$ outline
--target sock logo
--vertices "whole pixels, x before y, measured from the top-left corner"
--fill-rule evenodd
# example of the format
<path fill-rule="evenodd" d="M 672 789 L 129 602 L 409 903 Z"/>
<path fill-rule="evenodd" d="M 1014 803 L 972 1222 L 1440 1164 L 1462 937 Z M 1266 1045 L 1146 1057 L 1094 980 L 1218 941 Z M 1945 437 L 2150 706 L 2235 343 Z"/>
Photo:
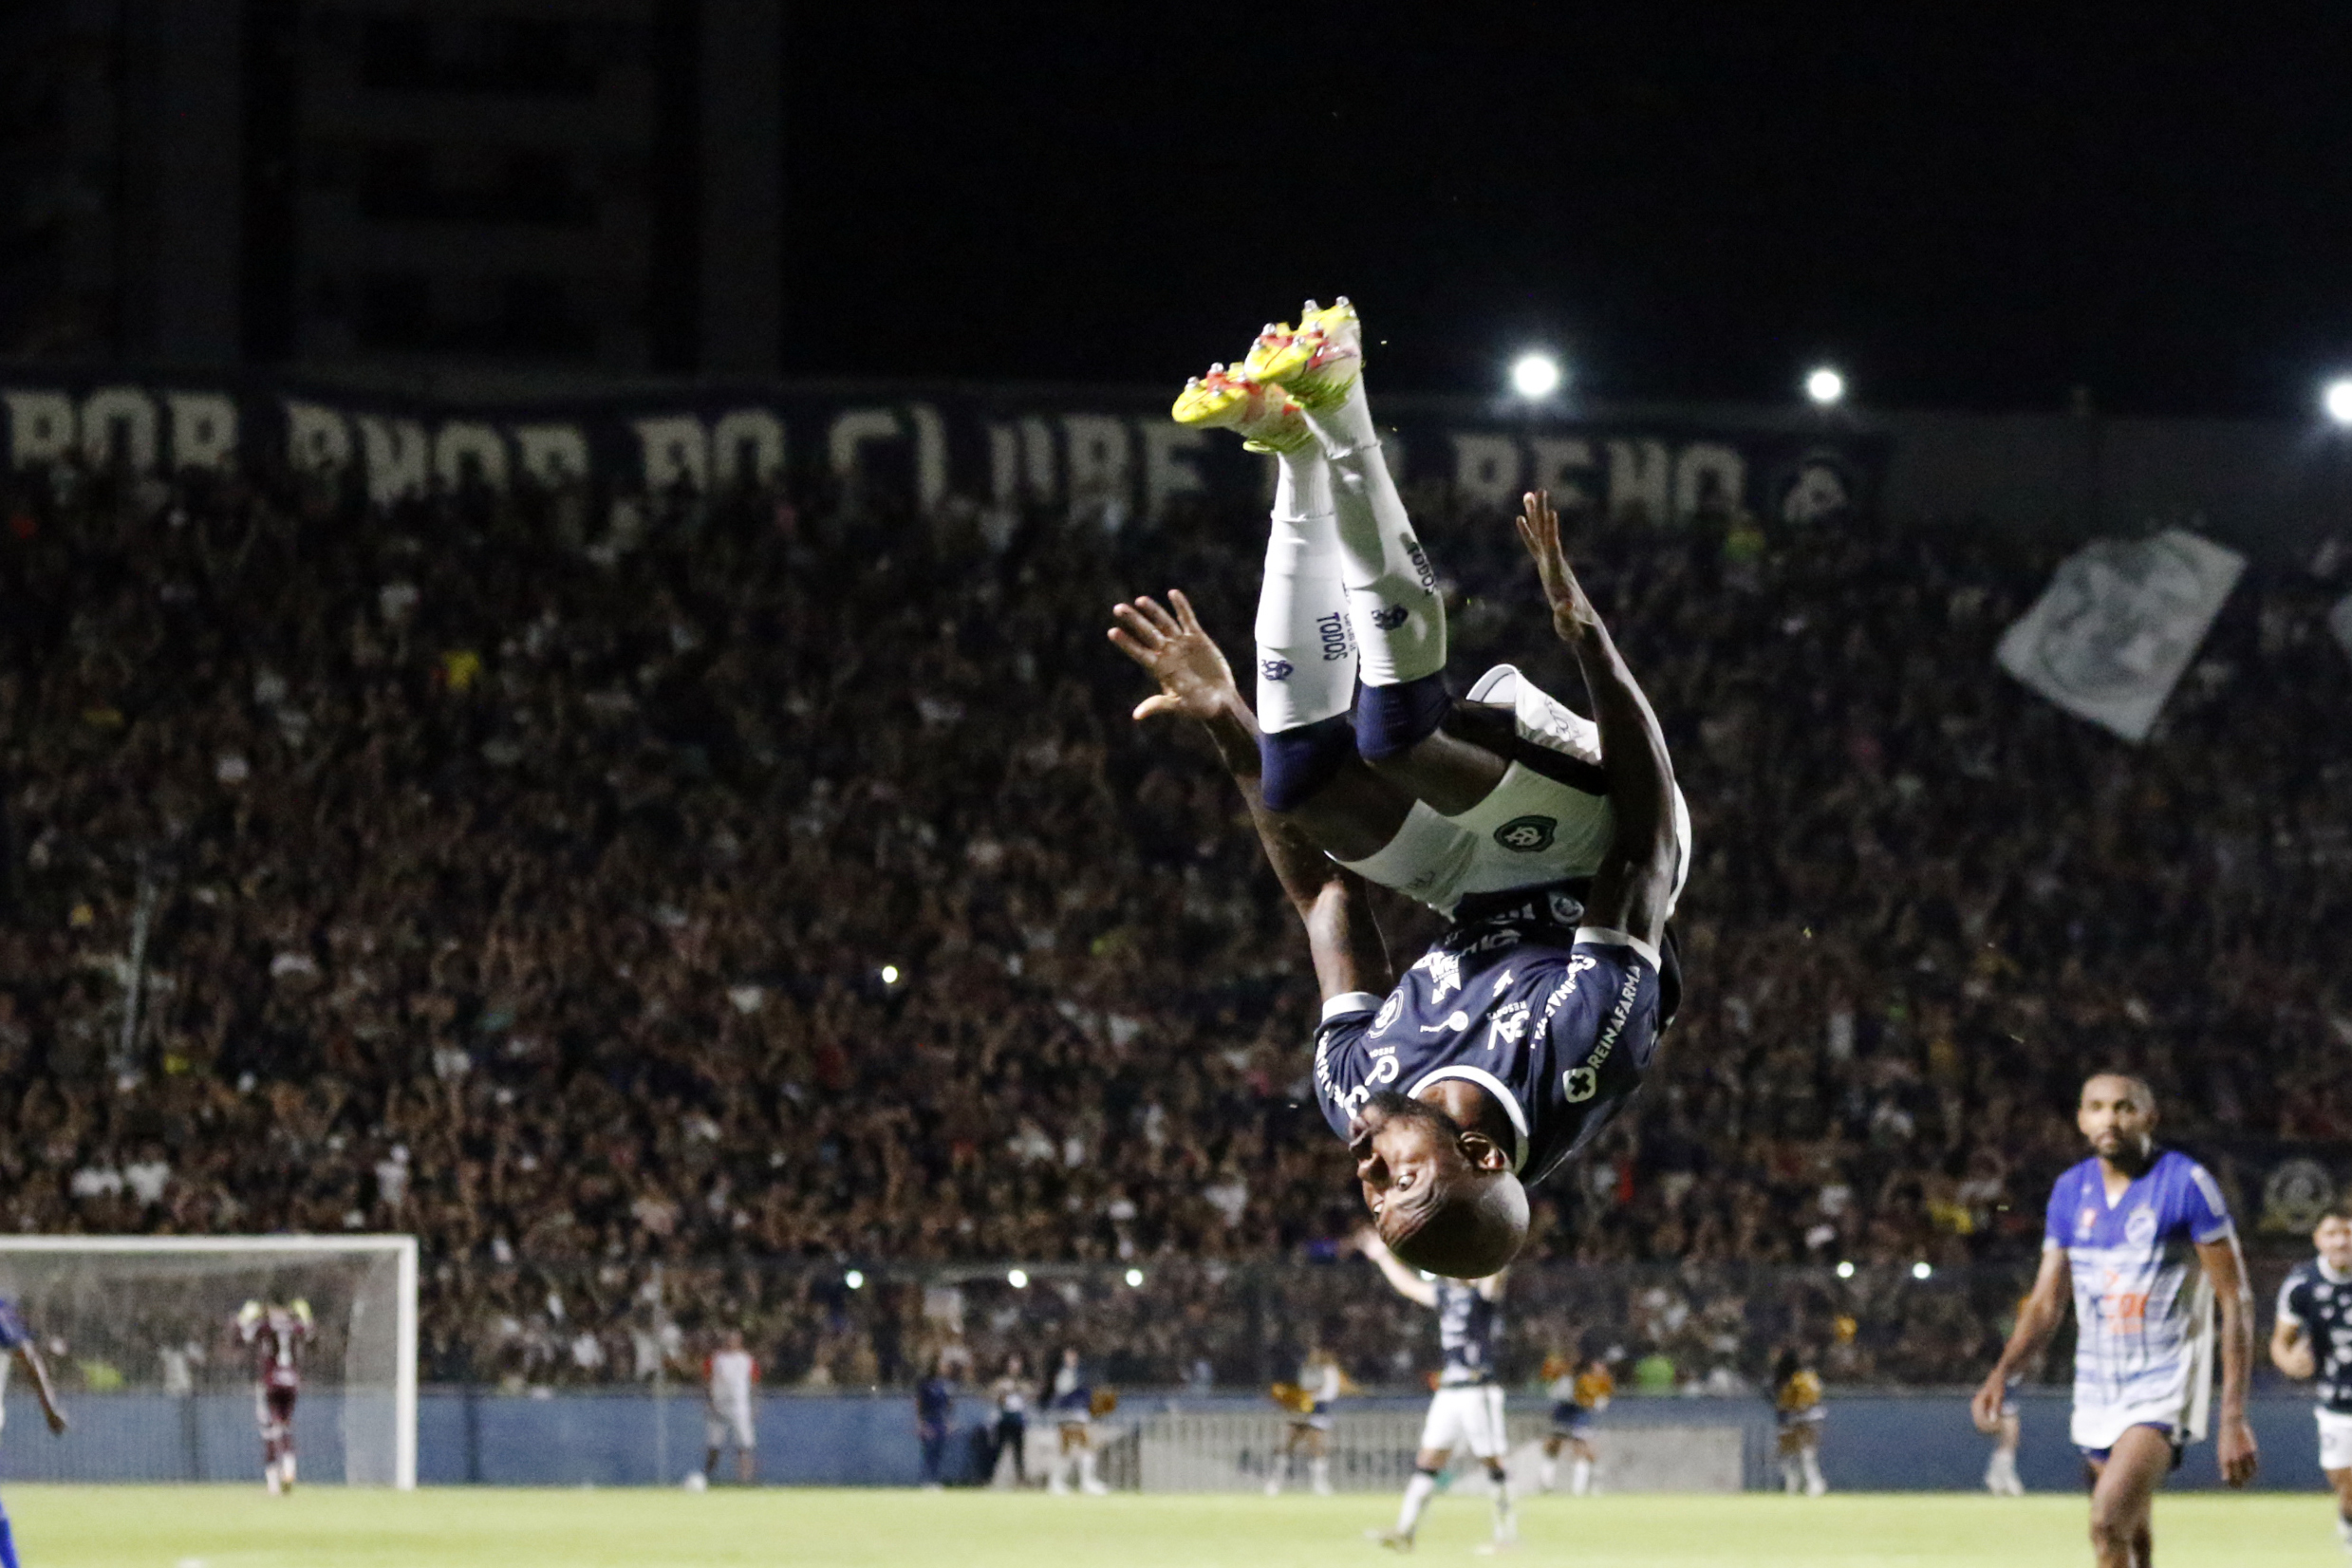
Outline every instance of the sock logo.
<path fill-rule="evenodd" d="M 1499 827 L 1492 835 L 1496 843 L 1506 849 L 1521 853 L 1538 853 L 1549 849 L 1554 844 L 1558 823 L 1555 818 L 1542 815 L 1525 815 L 1514 819 Z"/>
<path fill-rule="evenodd" d="M 1286 681 L 1295 671 L 1295 666 L 1286 661 L 1277 658 L 1265 658 L 1260 662 L 1260 673 L 1265 680 L 1276 682 Z"/>
<path fill-rule="evenodd" d="M 1372 613 L 1371 619 L 1375 626 L 1384 631 L 1393 631 L 1403 626 L 1410 615 L 1405 607 L 1398 605 L 1387 607 Z"/>
<path fill-rule="evenodd" d="M 1323 662 L 1336 662 L 1348 658 L 1352 651 L 1348 627 L 1344 612 L 1335 612 L 1317 620 L 1315 625 L 1320 641 Z"/>
<path fill-rule="evenodd" d="M 1436 590 L 1436 577 L 1432 567 L 1417 539 L 1408 536 L 1404 541 L 1404 546 L 1415 569 L 1421 586 L 1425 592 L 1434 594 Z"/>

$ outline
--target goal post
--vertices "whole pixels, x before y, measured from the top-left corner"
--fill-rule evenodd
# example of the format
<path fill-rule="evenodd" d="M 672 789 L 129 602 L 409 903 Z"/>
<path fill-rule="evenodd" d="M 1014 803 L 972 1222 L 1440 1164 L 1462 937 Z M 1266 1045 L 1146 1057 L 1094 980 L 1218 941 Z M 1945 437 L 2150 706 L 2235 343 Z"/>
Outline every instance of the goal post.
<path fill-rule="evenodd" d="M 315 1326 L 305 1353 L 293 1428 L 303 1480 L 412 1488 L 417 1480 L 419 1246 L 407 1235 L 187 1237 L 0 1236 L 0 1294 L 16 1301 L 36 1341 L 47 1353 L 73 1428 L 51 1443 L 21 1378 L 8 1388 L 5 1431 L 9 1471 L 19 1479 L 141 1482 L 260 1480 L 255 1367 L 234 1326 L 246 1302 L 308 1302 Z"/>

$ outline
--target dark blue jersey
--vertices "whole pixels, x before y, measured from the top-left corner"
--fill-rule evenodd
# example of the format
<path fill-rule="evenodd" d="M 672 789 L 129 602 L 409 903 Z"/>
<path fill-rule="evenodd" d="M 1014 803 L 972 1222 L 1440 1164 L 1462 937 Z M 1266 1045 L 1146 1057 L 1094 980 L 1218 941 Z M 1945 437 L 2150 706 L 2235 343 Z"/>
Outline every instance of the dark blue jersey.
<path fill-rule="evenodd" d="M 1391 1088 L 1411 1096 L 1432 1082 L 1457 1077 L 1481 1085 L 1501 1103 L 1516 1132 L 1513 1167 L 1531 1185 L 1550 1173 L 1586 1144 L 1638 1088 L 1662 1029 L 1658 954 L 1624 933 L 1577 924 L 1582 906 L 1566 893 L 1537 891 L 1449 928 L 1384 1000 L 1363 994 L 1333 998 L 1325 1006 L 1316 1056 L 1316 1097 L 1331 1128 L 1346 1139 L 1353 1114 L 1375 1093 Z"/>
<path fill-rule="evenodd" d="M 2317 1259 L 2297 1265 L 2287 1278 L 2279 1297 L 2277 1314 L 2280 1320 L 2296 1324 L 2311 1341 L 2317 1365 L 2315 1391 L 2321 1409 L 2352 1416 L 2352 1275 L 2335 1279 Z"/>
<path fill-rule="evenodd" d="M 1501 1303 L 1485 1299 L 1472 1284 L 1440 1278 L 1435 1283 L 1442 1359 L 1440 1386 L 1452 1387 L 1486 1384 L 1494 1381 L 1503 1333 Z"/>

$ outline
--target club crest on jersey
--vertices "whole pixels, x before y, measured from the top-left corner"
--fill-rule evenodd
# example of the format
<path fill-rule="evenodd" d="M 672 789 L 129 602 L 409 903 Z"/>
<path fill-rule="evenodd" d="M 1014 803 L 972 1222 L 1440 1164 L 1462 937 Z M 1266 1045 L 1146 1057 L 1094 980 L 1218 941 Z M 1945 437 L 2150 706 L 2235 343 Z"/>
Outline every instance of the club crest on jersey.
<path fill-rule="evenodd" d="M 1287 680 L 1295 671 L 1295 666 L 1288 662 L 1278 658 L 1269 658 L 1261 661 L 1260 673 L 1269 681 L 1279 682 Z"/>
<path fill-rule="evenodd" d="M 1409 617 L 1409 609 L 1400 605 L 1383 607 L 1372 613 L 1371 620 L 1375 626 L 1384 631 L 1392 631 L 1402 627 Z"/>
<path fill-rule="evenodd" d="M 2078 1238 L 2088 1238 L 2096 1228 L 2098 1215 L 2094 1208 L 2086 1206 L 2079 1213 L 2077 1228 Z"/>
<path fill-rule="evenodd" d="M 2158 1223 L 2155 1210 L 2145 1204 L 2134 1210 L 2127 1221 L 2125 1234 L 2127 1241 L 2136 1246 L 2146 1246 L 2154 1241 L 2157 1233 Z"/>
<path fill-rule="evenodd" d="M 1555 840 L 1558 824 L 1555 818 L 1542 815 L 1525 815 L 1514 819 L 1497 828 L 1492 835 L 1496 843 L 1506 849 L 1521 853 L 1538 853 L 1549 849 Z"/>

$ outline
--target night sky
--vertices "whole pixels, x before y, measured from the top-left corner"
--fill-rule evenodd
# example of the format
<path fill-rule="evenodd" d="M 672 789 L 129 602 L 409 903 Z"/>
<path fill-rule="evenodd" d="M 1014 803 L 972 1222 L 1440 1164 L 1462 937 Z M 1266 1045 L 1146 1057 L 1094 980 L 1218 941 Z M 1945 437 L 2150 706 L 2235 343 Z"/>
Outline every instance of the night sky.
<path fill-rule="evenodd" d="M 2084 384 L 2103 411 L 2307 415 L 2320 379 L 2352 360 L 2352 23 L 2311 24 L 2304 7 L 2071 8 L 1512 5 L 1098 5 L 796 6 L 792 19 L 787 369 L 799 374 L 913 375 L 1175 384 L 1310 295 L 1352 294 L 1373 331 L 1375 386 L 1491 393 L 1509 350 L 1540 339 L 1569 355 L 1579 389 L 1601 399 L 1787 401 L 1811 361 L 1839 363 L 1864 403 L 2052 409 Z"/>

